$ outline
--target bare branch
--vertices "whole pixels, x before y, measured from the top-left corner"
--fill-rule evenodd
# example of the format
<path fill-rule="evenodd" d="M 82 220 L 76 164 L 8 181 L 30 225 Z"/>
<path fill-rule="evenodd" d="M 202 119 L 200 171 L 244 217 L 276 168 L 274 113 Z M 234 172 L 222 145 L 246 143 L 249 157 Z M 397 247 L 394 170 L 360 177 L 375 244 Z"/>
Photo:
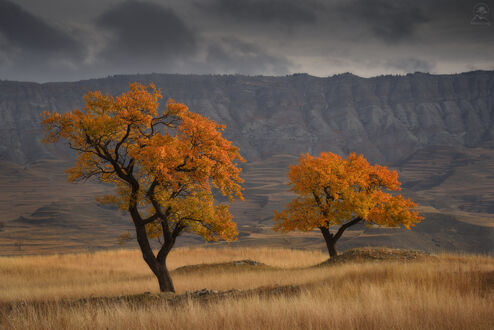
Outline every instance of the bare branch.
<path fill-rule="evenodd" d="M 220 237 L 214 230 L 211 226 L 210 224 L 206 223 L 202 220 L 192 218 L 188 217 L 185 217 L 180 220 L 185 221 L 192 221 L 200 223 L 203 227 L 210 231 L 211 233 L 217 237 Z"/>
<path fill-rule="evenodd" d="M 175 239 L 181 232 L 185 227 L 182 223 L 182 221 L 180 221 L 176 223 L 175 227 L 172 232 L 172 238 Z"/>

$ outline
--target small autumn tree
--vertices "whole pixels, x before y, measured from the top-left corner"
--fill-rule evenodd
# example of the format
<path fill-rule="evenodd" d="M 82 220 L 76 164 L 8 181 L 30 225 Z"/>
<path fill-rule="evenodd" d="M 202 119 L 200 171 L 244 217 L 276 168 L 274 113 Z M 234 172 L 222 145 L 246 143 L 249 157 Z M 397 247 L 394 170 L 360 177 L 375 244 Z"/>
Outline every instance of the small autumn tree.
<path fill-rule="evenodd" d="M 363 221 L 379 225 L 392 227 L 402 225 L 408 229 L 416 223 L 422 220 L 418 213 L 412 210 L 416 204 L 400 195 L 394 195 L 390 192 L 400 190 L 397 171 L 390 171 L 385 167 L 377 165 L 371 166 L 363 156 L 352 153 L 345 159 L 333 153 L 323 152 L 317 158 L 307 154 L 302 154 L 298 160 L 298 164 L 290 166 L 288 175 L 291 188 L 298 196 L 290 201 L 283 212 L 274 212 L 275 225 L 273 229 L 285 232 L 296 230 L 304 232 L 319 228 L 325 240 L 330 257 L 335 257 L 337 253 L 335 245 L 346 229 Z M 329 231 L 332 226 L 339 226 L 335 232 Z"/>
<path fill-rule="evenodd" d="M 130 91 L 117 97 L 105 95 L 98 91 L 88 93 L 84 98 L 86 102 L 85 108 L 63 114 L 43 112 L 43 123 L 47 133 L 43 141 L 52 143 L 63 139 L 67 140 L 69 147 L 78 153 L 74 167 L 68 170 L 69 181 L 75 181 L 96 178 L 103 182 L 116 186 L 115 194 L 98 197 L 99 202 L 117 205 L 120 209 L 128 211 L 135 227 L 136 237 L 144 259 L 158 280 L 160 291 L 174 291 L 174 287 L 166 265 L 166 259 L 178 236 L 184 232 L 196 233 L 207 240 L 233 240 L 237 234 L 236 226 L 226 204 L 216 204 L 213 197 L 213 188 L 231 200 L 235 197 L 242 199 L 240 170 L 236 162 L 243 161 L 238 148 L 222 137 L 223 126 L 188 110 L 185 105 L 169 100 L 164 110 L 159 110 L 160 91 L 152 84 L 148 86 L 135 83 L 130 85 Z M 158 237 L 161 246 L 156 255 L 152 249 L 149 241 Z"/>

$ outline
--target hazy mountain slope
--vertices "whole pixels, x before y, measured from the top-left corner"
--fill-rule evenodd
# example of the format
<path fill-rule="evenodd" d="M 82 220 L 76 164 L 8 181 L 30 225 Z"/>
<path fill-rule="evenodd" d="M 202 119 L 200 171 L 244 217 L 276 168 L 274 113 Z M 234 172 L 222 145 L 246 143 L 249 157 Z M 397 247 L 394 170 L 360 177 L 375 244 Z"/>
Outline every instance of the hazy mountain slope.
<path fill-rule="evenodd" d="M 285 173 L 301 152 L 331 151 L 345 154 L 351 151 L 361 152 L 370 159 L 397 168 L 404 183 L 404 193 L 420 203 L 429 216 L 423 230 L 413 232 L 401 231 L 395 235 L 371 234 L 360 229 L 350 232 L 342 246 L 374 244 L 404 245 L 415 248 L 494 252 L 494 246 L 488 243 L 491 233 L 487 228 L 477 241 L 467 234 L 476 231 L 459 223 L 485 228 L 494 224 L 494 72 L 477 71 L 455 75 L 433 75 L 418 73 L 405 76 L 385 76 L 366 79 L 347 74 L 326 78 L 297 75 L 282 77 L 264 77 L 189 75 L 129 75 L 69 83 L 54 83 L 42 84 L 0 81 L 0 218 L 6 225 L 0 233 L 0 245 L 12 252 L 19 248 L 12 243 L 24 240 L 24 251 L 28 251 L 29 237 L 39 237 L 32 241 L 34 252 L 44 236 L 58 237 L 51 246 L 55 248 L 57 240 L 67 247 L 82 248 L 95 237 L 93 246 L 109 246 L 116 243 L 116 236 L 129 228 L 128 220 L 114 211 L 99 208 L 94 204 L 93 194 L 108 188 L 95 184 L 70 185 L 65 182 L 63 171 L 70 163 L 71 155 L 65 146 L 47 146 L 40 143 L 40 113 L 44 110 L 64 112 L 83 105 L 82 95 L 91 90 L 101 90 L 115 95 L 127 90 L 129 81 L 155 82 L 165 96 L 187 104 L 191 109 L 227 125 L 225 135 L 241 147 L 241 152 L 250 161 L 244 165 L 246 184 L 246 201 L 232 205 L 242 233 L 239 244 L 254 243 L 301 246 L 323 246 L 318 233 L 310 234 L 274 235 L 270 229 L 273 209 L 281 209 L 291 195 L 287 189 Z M 444 225 L 444 219 L 455 219 L 449 222 L 456 230 L 444 235 L 438 228 Z M 33 221 L 46 219 L 38 215 L 40 211 L 49 211 L 49 221 Z M 70 236 L 64 223 L 74 224 Z M 464 243 L 461 239 L 465 235 L 469 237 Z"/>

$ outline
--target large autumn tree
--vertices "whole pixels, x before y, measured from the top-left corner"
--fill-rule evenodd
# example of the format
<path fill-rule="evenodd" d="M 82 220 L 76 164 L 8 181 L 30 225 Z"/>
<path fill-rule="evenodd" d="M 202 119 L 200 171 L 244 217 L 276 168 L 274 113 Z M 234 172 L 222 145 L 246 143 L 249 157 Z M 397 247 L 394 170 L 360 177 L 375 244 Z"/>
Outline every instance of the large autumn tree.
<path fill-rule="evenodd" d="M 221 136 L 222 126 L 189 110 L 185 105 L 169 100 L 163 110 L 159 110 L 160 91 L 151 83 L 148 87 L 134 82 L 128 92 L 116 97 L 105 95 L 98 91 L 89 93 L 84 97 L 86 104 L 85 108 L 63 114 L 43 112 L 43 123 L 46 131 L 45 142 L 52 143 L 65 139 L 69 147 L 78 153 L 74 166 L 68 170 L 69 182 L 94 178 L 117 187 L 114 194 L 97 197 L 101 203 L 111 203 L 129 212 L 135 228 L 136 237 L 144 259 L 158 280 L 160 291 L 174 291 L 174 287 L 166 265 L 166 259 L 178 236 L 184 232 L 196 233 L 207 240 L 233 240 L 237 234 L 236 226 L 226 204 L 214 203 L 213 190 L 218 191 L 231 200 L 236 197 L 242 199 L 239 161 L 243 161 L 238 148 Z M 155 255 L 149 241 L 157 237 L 161 246 Z"/>
<path fill-rule="evenodd" d="M 298 164 L 290 166 L 288 177 L 291 188 L 298 196 L 290 201 L 283 212 L 274 212 L 275 224 L 274 229 L 284 232 L 297 230 L 304 232 L 319 229 L 324 237 L 330 257 L 337 256 L 336 243 L 347 228 L 362 222 L 392 227 L 401 225 L 409 229 L 423 218 L 413 209 L 416 204 L 400 195 L 391 192 L 401 190 L 397 172 L 378 165 L 370 165 L 363 156 L 352 153 L 345 159 L 336 154 L 328 152 L 323 152 L 317 158 L 307 154 L 302 154 L 298 160 Z M 336 226 L 336 230 L 330 230 Z"/>

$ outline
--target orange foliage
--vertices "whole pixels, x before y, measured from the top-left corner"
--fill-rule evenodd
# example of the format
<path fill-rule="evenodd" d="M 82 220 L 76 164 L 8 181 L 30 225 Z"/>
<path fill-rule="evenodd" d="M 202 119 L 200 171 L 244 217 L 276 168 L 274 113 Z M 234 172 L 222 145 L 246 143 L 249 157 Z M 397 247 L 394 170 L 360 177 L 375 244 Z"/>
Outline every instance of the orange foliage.
<path fill-rule="evenodd" d="M 244 161 L 239 153 L 239 149 L 221 135 L 224 126 L 188 110 L 186 106 L 169 99 L 163 112 L 159 108 L 160 92 L 152 83 L 148 86 L 132 83 L 128 92 L 116 97 L 105 95 L 98 91 L 88 93 L 84 98 L 87 104 L 83 110 L 76 110 L 63 114 L 44 112 L 42 122 L 47 132 L 43 142 L 52 143 L 64 138 L 68 141 L 71 148 L 77 151 L 77 159 L 73 168 L 68 169 L 69 181 L 98 177 L 100 181 L 117 185 L 117 192 L 112 195 L 98 197 L 99 202 L 117 204 L 122 210 L 129 210 L 134 206 L 151 220 L 146 222 L 147 236 L 156 237 L 162 234 L 161 221 L 168 221 L 170 226 L 196 233 L 208 240 L 224 239 L 231 240 L 236 236 L 237 230 L 227 205 L 214 203 L 212 189 L 216 188 L 231 200 L 235 197 L 242 199 L 240 170 L 236 161 Z"/>
<path fill-rule="evenodd" d="M 361 218 L 368 223 L 372 223 L 384 226 L 397 226 L 402 225 L 408 229 L 416 223 L 423 219 L 416 211 L 412 211 L 416 204 L 400 195 L 394 195 L 390 192 L 401 190 L 397 171 L 390 171 L 385 167 L 377 165 L 370 165 L 363 156 L 352 153 L 345 159 L 336 154 L 328 152 L 322 152 L 317 158 L 307 154 L 302 154 L 297 164 L 291 166 L 288 175 L 292 191 L 298 194 L 287 206 L 283 212 L 275 212 L 275 225 L 274 229 L 286 232 L 295 230 L 308 231 L 318 228 L 328 228 L 335 225 L 341 225 L 352 219 Z"/>

